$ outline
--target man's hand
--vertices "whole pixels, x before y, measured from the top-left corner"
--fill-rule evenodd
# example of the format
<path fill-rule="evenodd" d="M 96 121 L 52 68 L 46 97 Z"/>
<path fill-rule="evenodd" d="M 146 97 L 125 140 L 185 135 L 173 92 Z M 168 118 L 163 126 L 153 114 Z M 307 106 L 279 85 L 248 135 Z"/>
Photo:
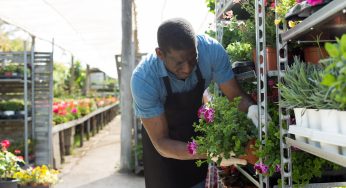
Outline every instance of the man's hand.
<path fill-rule="evenodd" d="M 228 159 L 222 158 L 222 159 L 219 166 L 225 166 L 238 165 L 238 164 L 242 165 L 246 165 L 247 163 L 248 162 L 244 159 L 237 158 L 231 157 Z M 216 164 L 218 160 L 218 157 L 214 157 L 213 156 L 212 161 L 214 161 Z"/>
<path fill-rule="evenodd" d="M 258 113 L 258 105 L 251 105 L 250 107 L 249 105 L 247 116 L 251 121 L 252 119 L 253 124 L 257 127 L 256 128 L 260 127 L 258 125 L 259 120 Z M 268 120 L 271 120 L 271 116 L 270 118 L 269 114 L 267 114 Z M 264 110 L 261 111 L 264 112 Z"/>

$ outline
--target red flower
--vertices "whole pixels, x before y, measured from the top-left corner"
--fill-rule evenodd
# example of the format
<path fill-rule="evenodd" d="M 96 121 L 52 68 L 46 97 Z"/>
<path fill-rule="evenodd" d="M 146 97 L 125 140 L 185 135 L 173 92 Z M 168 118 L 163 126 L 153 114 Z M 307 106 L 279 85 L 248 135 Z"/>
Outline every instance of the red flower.
<path fill-rule="evenodd" d="M 2 148 L 3 148 L 7 149 L 10 145 L 10 141 L 8 140 L 3 140 L 1 143 Z"/>
<path fill-rule="evenodd" d="M 21 153 L 21 150 L 17 149 L 13 151 L 15 152 L 14 153 L 18 155 L 19 154 Z"/>

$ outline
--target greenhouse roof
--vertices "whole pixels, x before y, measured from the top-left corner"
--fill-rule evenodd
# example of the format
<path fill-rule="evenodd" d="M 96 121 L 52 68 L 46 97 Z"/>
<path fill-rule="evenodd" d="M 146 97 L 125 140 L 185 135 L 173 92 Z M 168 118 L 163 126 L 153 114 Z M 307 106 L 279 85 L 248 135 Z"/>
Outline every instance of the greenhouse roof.
<path fill-rule="evenodd" d="M 17 26 L 40 39 L 51 41 L 54 37 L 54 44 L 70 52 L 78 59 L 92 67 L 96 67 L 113 77 L 116 77 L 116 68 L 114 54 L 121 54 L 121 0 L 17 0 L 0 0 L 0 19 Z M 137 2 L 139 43 L 141 52 L 153 51 L 156 44 L 156 31 L 157 27 L 161 21 L 171 17 L 184 17 L 190 21 L 197 32 L 203 32 L 213 18 L 208 12 L 204 1 L 198 0 L 139 0 Z M 196 10 L 202 11 L 197 14 Z"/>

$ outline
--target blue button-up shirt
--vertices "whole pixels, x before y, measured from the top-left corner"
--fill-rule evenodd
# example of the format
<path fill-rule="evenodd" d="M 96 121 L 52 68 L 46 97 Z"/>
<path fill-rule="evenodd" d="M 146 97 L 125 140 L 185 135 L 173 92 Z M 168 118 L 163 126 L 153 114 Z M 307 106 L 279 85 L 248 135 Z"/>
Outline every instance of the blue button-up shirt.
<path fill-rule="evenodd" d="M 131 80 L 131 89 L 134 102 L 134 107 L 136 115 L 141 118 L 152 118 L 161 115 L 164 111 L 164 106 L 167 94 L 165 86 L 162 78 L 168 75 L 173 93 L 189 91 L 193 89 L 197 83 L 196 66 L 190 76 L 184 80 L 180 80 L 173 74 L 167 71 L 162 60 L 154 54 L 147 55 L 138 65 L 133 72 Z M 202 75 L 205 80 L 205 89 L 213 81 L 220 84 L 234 78 L 233 73 L 230 67 L 229 57 L 223 47 L 215 40 L 207 36 L 202 35 L 198 35 L 197 38 L 198 64 Z"/>

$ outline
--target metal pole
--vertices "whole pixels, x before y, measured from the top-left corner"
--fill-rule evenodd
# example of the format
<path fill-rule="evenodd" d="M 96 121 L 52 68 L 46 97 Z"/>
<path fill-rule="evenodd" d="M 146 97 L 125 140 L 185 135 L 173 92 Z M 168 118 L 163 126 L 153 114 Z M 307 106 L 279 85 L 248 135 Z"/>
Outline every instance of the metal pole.
<path fill-rule="evenodd" d="M 260 151 L 265 143 L 265 138 L 267 135 L 267 127 L 268 123 L 267 110 L 267 71 L 266 48 L 265 25 L 265 7 L 264 0 L 255 0 L 255 6 L 256 40 L 256 53 L 257 75 L 258 108 L 259 126 L 259 138 L 261 142 Z M 269 181 L 267 177 L 260 175 L 260 187 L 263 187 L 265 183 L 265 187 L 269 187 Z M 261 157 L 260 161 L 262 164 L 263 160 Z"/>
<path fill-rule="evenodd" d="M 282 99 L 281 96 L 281 91 L 282 90 L 278 89 L 279 97 L 278 95 L 279 105 L 279 117 L 280 139 L 280 144 L 281 178 L 282 187 L 293 187 L 292 171 L 291 154 L 291 148 L 285 143 L 285 139 L 288 135 L 288 130 L 284 126 L 285 120 L 288 126 L 289 125 L 288 121 L 289 117 L 289 113 L 288 110 L 282 108 L 280 104 Z M 276 37 L 277 56 L 278 78 L 278 83 L 281 83 L 283 79 L 283 74 L 281 68 L 282 62 L 286 71 L 288 69 L 287 48 L 287 42 L 279 39 L 281 39 L 281 34 L 287 30 L 286 23 L 283 23 L 283 30 L 277 24 L 276 29 Z M 280 55 L 280 51 L 283 51 L 283 56 Z M 275 13 L 275 19 L 277 19 L 277 13 Z M 279 2 L 276 0 L 275 5 Z"/>
<path fill-rule="evenodd" d="M 34 116 L 35 112 L 35 94 L 34 90 L 35 84 L 35 62 L 34 64 L 35 58 L 35 38 L 36 40 L 35 36 L 32 36 L 31 54 L 31 115 L 32 135 L 31 134 L 32 139 L 35 139 L 35 114 Z"/>
<path fill-rule="evenodd" d="M 24 118 L 24 154 L 25 162 L 27 163 L 29 162 L 28 157 L 28 106 L 27 108 L 28 102 L 28 88 L 27 83 L 28 85 L 27 72 L 27 60 L 28 62 L 27 55 L 27 44 L 25 40 L 24 43 L 24 109 L 25 113 Z"/>

